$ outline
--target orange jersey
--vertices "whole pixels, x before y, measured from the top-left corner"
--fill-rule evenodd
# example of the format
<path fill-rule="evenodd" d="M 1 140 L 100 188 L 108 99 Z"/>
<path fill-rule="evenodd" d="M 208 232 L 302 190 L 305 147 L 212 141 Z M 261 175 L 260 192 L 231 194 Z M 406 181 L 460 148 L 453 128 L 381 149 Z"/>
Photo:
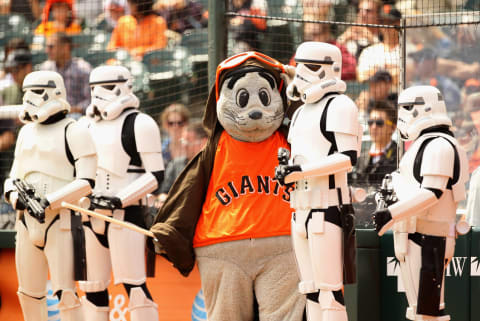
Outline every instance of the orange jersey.
<path fill-rule="evenodd" d="M 278 148 L 282 147 L 287 148 L 288 144 L 284 136 L 277 131 L 265 141 L 256 143 L 237 141 L 224 130 L 219 141 L 215 156 L 214 164 L 201 214 L 197 224 L 193 244 L 194 248 L 222 242 L 251 238 L 290 235 L 291 214 L 289 190 L 279 185 L 274 178 L 275 168 L 278 164 L 277 155 Z"/>
<path fill-rule="evenodd" d="M 116 27 L 113 32 L 107 49 L 112 50 L 110 49 L 124 48 L 130 52 L 130 54 L 141 59 L 146 52 L 166 47 L 167 43 L 167 39 L 165 32 L 167 29 L 165 20 L 161 17 L 152 14 L 145 17 L 138 22 L 134 17 L 130 15 L 124 16 L 120 18 Z"/>

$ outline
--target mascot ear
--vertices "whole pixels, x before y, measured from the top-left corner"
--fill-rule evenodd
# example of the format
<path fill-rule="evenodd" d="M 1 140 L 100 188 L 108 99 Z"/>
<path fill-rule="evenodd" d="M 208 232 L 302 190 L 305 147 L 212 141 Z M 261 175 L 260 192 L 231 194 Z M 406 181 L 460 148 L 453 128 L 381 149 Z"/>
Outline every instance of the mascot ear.
<path fill-rule="evenodd" d="M 283 79 L 285 88 L 292 82 L 295 76 L 295 67 L 288 65 L 284 65 L 285 73 L 281 73 L 280 76 Z"/>

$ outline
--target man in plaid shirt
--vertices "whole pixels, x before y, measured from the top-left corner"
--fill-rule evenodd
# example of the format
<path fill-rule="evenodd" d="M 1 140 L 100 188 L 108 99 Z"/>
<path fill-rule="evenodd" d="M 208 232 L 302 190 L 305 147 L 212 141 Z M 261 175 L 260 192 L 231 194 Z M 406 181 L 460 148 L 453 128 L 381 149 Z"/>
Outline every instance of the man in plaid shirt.
<path fill-rule="evenodd" d="M 63 33 L 57 33 L 47 38 L 46 43 L 46 52 L 48 56 L 48 60 L 41 64 L 39 70 L 57 71 L 63 77 L 67 93 L 67 99 L 71 106 L 71 113 L 84 115 L 87 106 L 89 105 L 90 101 L 89 75 L 92 68 L 91 65 L 82 58 L 72 57 L 72 39 L 67 35 Z"/>

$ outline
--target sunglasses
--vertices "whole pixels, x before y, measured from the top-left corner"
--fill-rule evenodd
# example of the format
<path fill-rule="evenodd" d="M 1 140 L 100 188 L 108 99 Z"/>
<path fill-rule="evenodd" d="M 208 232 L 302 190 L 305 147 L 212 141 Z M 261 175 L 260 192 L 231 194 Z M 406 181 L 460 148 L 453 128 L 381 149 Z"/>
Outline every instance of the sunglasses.
<path fill-rule="evenodd" d="M 226 59 L 219 64 L 216 71 L 216 80 L 215 84 L 216 90 L 216 99 L 218 102 L 219 96 L 219 82 L 221 73 L 225 70 L 231 69 L 236 67 L 242 64 L 249 59 L 255 59 L 269 66 L 280 69 L 283 74 L 285 71 L 283 65 L 278 61 L 264 54 L 258 52 L 252 51 L 248 51 L 233 56 Z M 283 84 L 283 79 L 279 86 L 279 91 L 281 91 Z"/>
<path fill-rule="evenodd" d="M 167 121 L 168 126 L 172 127 L 173 126 L 179 126 L 179 127 L 183 126 L 185 122 L 183 121 Z"/>
<path fill-rule="evenodd" d="M 368 126 L 372 126 L 375 122 L 375 124 L 377 127 L 383 127 L 385 124 L 390 125 L 390 126 L 394 124 L 389 120 L 379 119 L 370 119 L 367 121 L 368 125 Z"/>

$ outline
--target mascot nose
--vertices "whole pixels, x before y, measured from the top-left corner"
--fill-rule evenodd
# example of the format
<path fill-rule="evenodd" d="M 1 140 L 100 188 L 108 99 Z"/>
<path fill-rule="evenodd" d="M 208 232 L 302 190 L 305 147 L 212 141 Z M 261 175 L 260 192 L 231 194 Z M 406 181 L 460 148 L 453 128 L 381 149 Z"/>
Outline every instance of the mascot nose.
<path fill-rule="evenodd" d="M 253 111 L 248 114 L 251 119 L 256 120 L 261 119 L 263 114 L 259 111 Z"/>

